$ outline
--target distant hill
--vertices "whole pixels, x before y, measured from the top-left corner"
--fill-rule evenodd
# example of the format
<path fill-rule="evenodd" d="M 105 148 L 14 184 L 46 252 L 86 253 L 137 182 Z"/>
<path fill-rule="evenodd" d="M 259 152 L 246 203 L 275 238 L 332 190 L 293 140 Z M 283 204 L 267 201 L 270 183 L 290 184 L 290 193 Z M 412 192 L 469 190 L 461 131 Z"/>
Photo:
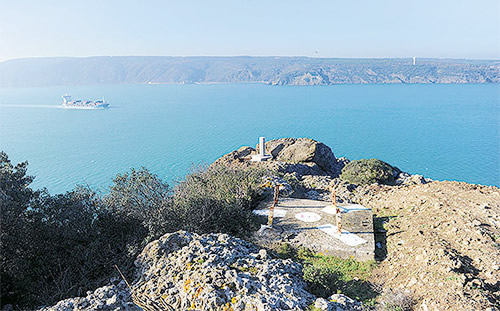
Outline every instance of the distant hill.
<path fill-rule="evenodd" d="M 171 84 L 210 83 L 265 83 L 273 85 L 325 85 L 350 83 L 500 83 L 500 60 L 492 60 L 417 59 L 416 65 L 412 65 L 412 59 L 349 59 L 290 57 L 146 57 L 142 56 L 116 57 L 100 56 L 81 58 L 34 58 L 9 60 L 0 63 L 0 87 L 23 87 L 61 85 L 128 84 L 160 83 Z"/>

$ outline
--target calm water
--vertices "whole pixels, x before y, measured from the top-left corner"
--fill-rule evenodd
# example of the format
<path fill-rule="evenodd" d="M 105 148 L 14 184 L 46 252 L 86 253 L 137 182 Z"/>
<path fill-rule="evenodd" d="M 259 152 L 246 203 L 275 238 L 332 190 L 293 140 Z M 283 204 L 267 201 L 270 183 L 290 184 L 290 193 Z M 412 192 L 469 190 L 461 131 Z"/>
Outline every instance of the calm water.
<path fill-rule="evenodd" d="M 0 149 L 6 151 L 14 162 L 29 160 L 29 173 L 37 176 L 33 187 L 46 186 L 53 193 L 68 191 L 78 182 L 104 188 L 110 184 L 112 177 L 133 167 L 145 166 L 164 178 L 183 176 L 193 164 L 212 161 L 222 155 L 243 145 L 255 145 L 261 135 L 270 139 L 284 137 L 310 137 L 328 144 L 337 156 L 345 156 L 351 159 L 379 158 L 406 171 L 435 179 L 457 180 L 490 185 L 500 185 L 500 129 L 500 85 L 347 85 L 306 87 L 290 86 L 270 86 L 255 84 L 220 84 L 216 85 L 135 85 L 37 88 L 21 89 L 0 89 Z M 112 106 L 107 110 L 67 110 L 59 108 L 60 95 L 70 92 L 74 98 L 97 99 L 104 97 Z"/>

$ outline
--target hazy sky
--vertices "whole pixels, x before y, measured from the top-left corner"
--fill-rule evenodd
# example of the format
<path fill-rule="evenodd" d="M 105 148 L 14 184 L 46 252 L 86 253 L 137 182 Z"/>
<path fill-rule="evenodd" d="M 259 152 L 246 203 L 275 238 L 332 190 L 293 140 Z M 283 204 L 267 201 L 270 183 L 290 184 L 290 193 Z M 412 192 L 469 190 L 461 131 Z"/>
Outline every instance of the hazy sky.
<path fill-rule="evenodd" d="M 320 57 L 410 57 L 469 58 L 500 58 L 500 0 L 413 0 L 361 0 L 323 1 L 305 0 L 301 1 L 285 0 L 199 0 L 160 1 L 144 0 L 0 0 L 0 60 L 24 57 L 58 56 L 133 55 L 161 55 L 178 56 L 201 55 L 293 55 Z"/>

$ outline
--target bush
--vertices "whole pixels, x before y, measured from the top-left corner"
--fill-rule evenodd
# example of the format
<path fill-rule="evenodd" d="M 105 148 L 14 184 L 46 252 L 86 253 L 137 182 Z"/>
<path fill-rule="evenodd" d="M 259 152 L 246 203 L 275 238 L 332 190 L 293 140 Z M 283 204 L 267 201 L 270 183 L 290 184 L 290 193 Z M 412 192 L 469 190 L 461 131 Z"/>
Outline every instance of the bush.
<path fill-rule="evenodd" d="M 303 277 L 308 284 L 311 293 L 321 297 L 326 298 L 336 293 L 343 293 L 350 297 L 364 302 L 368 302 L 374 299 L 377 294 L 366 280 L 374 267 L 374 262 L 359 262 L 353 259 L 343 259 L 331 256 L 313 255 L 309 250 L 299 250 L 298 255 L 304 262 Z"/>
<path fill-rule="evenodd" d="M 235 168 L 223 165 L 213 165 L 208 167 L 200 167 L 194 170 L 181 182 L 175 188 L 173 199 L 174 203 L 172 211 L 179 227 L 185 230 L 199 233 L 222 232 L 239 236 L 245 235 L 256 228 L 257 221 L 252 212 L 262 192 L 259 186 L 266 171 L 253 168 Z"/>
<path fill-rule="evenodd" d="M 117 216 L 103 206 L 100 196 L 89 188 L 83 186 L 65 194 L 48 197 L 42 206 L 38 207 L 34 210 L 38 215 L 37 230 L 38 238 L 32 242 L 37 251 L 33 257 L 32 267 L 29 272 L 32 284 L 30 289 L 34 298 L 40 303 L 50 303 L 70 296 L 81 295 L 87 290 L 100 286 L 108 280 L 115 272 L 113 268 L 115 264 L 121 266 L 123 270 L 127 271 L 139 248 L 136 248 L 134 252 L 130 251 L 129 245 L 140 245 L 147 232 L 137 221 Z"/>
<path fill-rule="evenodd" d="M 40 193 L 36 192 L 29 188 L 29 184 L 33 181 L 34 177 L 26 175 L 27 166 L 27 162 L 20 163 L 15 166 L 10 162 L 6 153 L 0 151 L 0 261 L 1 297 L 3 303 L 15 301 L 22 293 L 19 289 L 30 282 L 23 278 L 25 271 L 29 271 L 30 266 L 29 263 L 33 253 L 30 241 L 38 236 L 32 234 L 36 232 L 32 221 L 30 221 L 30 214 L 29 209 L 34 201 L 40 196 Z"/>
<path fill-rule="evenodd" d="M 26 175 L 27 162 L 13 166 L 5 153 L 0 152 L 0 251 L 1 303 L 31 308 L 44 304 L 50 304 L 67 297 L 83 295 L 86 291 L 103 285 L 112 276 L 117 276 L 114 265 L 118 265 L 125 274 L 133 272 L 133 261 L 148 242 L 168 232 L 180 230 L 187 230 L 199 233 L 216 232 L 244 235 L 256 227 L 252 210 L 261 194 L 259 186 L 265 171 L 250 169 L 235 169 L 220 165 L 197 169 L 173 189 L 165 182 L 144 168 L 117 175 L 108 193 L 104 196 L 88 187 L 79 186 L 67 193 L 51 196 L 46 190 L 36 191 L 28 187 L 35 177 Z"/>
<path fill-rule="evenodd" d="M 0 152 L 0 218 L 1 304 L 9 303 L 23 307 L 32 307 L 43 304 L 48 304 L 70 296 L 78 296 L 103 284 L 115 273 L 113 265 L 117 263 L 125 272 L 130 268 L 137 253 L 141 250 L 148 232 L 141 222 L 122 213 L 118 213 L 105 205 L 100 195 L 88 187 L 77 186 L 73 191 L 58 195 L 51 196 L 46 190 L 34 191 L 29 186 L 35 177 L 26 175 L 27 161 L 13 166 L 5 152 Z"/>
<path fill-rule="evenodd" d="M 309 291 L 316 296 L 325 297 L 325 298 L 333 294 L 337 293 L 339 286 L 339 281 L 340 275 L 337 271 L 329 269 L 325 267 L 317 267 L 313 265 L 306 265 L 303 269 L 303 276 L 304 280 L 308 283 L 309 287 Z"/>
<path fill-rule="evenodd" d="M 100 196 L 87 187 L 79 187 L 65 194 L 50 196 L 46 190 L 35 191 L 28 187 L 34 178 L 26 175 L 27 163 L 20 163 L 14 167 L 3 151 L 0 155 L 0 217 L 1 233 L 0 237 L 1 283 L 1 304 L 11 303 L 23 307 L 50 303 L 71 296 L 83 295 L 86 291 L 99 286 L 113 274 L 113 265 L 118 264 L 126 271 L 135 256 L 130 250 L 129 245 L 140 245 L 144 238 L 146 232 L 140 224 L 130 219 L 118 217 L 104 207 Z"/>
<path fill-rule="evenodd" d="M 114 178 L 108 194 L 103 197 L 104 205 L 111 209 L 116 217 L 130 219 L 139 223 L 147 230 L 147 243 L 167 232 L 174 231 L 179 228 L 177 221 L 171 213 L 172 207 L 172 192 L 169 185 L 144 167 L 138 170 L 132 168 L 129 172 L 119 174 Z"/>
<path fill-rule="evenodd" d="M 360 185 L 368 185 L 374 183 L 393 185 L 397 177 L 401 171 L 397 168 L 393 167 L 387 163 L 377 159 L 362 159 L 360 160 L 352 161 L 343 168 L 340 177 L 340 179 L 353 184 Z"/>

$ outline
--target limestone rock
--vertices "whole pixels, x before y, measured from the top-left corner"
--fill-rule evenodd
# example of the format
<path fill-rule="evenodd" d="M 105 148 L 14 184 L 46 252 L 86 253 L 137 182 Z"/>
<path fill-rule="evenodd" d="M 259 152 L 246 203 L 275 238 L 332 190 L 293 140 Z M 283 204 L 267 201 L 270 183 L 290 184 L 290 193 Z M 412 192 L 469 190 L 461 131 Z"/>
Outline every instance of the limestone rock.
<path fill-rule="evenodd" d="M 59 302 L 55 305 L 50 307 L 43 307 L 38 311 L 65 311 L 88 310 L 94 310 L 113 311 L 117 310 L 124 311 L 138 311 L 143 310 L 132 302 L 131 294 L 124 281 L 120 281 L 117 285 L 109 285 L 101 287 L 92 292 L 89 291 L 85 297 L 78 297 L 66 299 Z"/>
<path fill-rule="evenodd" d="M 308 175 L 304 175 L 303 177 L 302 175 L 302 181 L 303 185 L 309 189 L 313 189 L 317 191 L 329 191 L 331 181 L 334 179 L 329 176 Z"/>
<path fill-rule="evenodd" d="M 342 203 L 349 203 L 358 202 L 358 195 L 359 195 L 355 190 L 360 187 L 353 184 L 351 184 L 338 178 L 336 178 L 331 181 L 330 186 L 334 188 L 336 192 L 337 202 Z"/>
<path fill-rule="evenodd" d="M 309 138 L 282 138 L 266 142 L 266 153 L 271 155 L 273 159 L 262 162 L 250 162 L 251 156 L 260 152 L 258 144 L 255 149 L 247 146 L 242 147 L 223 156 L 215 161 L 214 164 L 235 165 L 246 167 L 251 166 L 257 166 L 265 168 L 271 171 L 279 172 L 284 174 L 291 173 L 295 173 L 299 176 L 308 175 L 328 176 L 335 177 L 339 176 L 343 167 L 350 161 L 345 158 L 336 159 L 330 148 L 324 144 Z"/>
<path fill-rule="evenodd" d="M 301 266 L 291 260 L 271 259 L 252 244 L 225 234 L 196 235 L 184 231 L 165 235 L 158 240 L 149 244 L 137 259 L 140 275 L 134 284 L 138 295 L 158 302 L 164 293 L 168 293 L 163 300 L 175 309 L 186 309 L 191 307 L 202 310 L 217 310 L 225 306 L 230 306 L 237 311 L 247 308 L 255 308 L 259 310 L 302 310 L 315 298 L 305 290 L 305 284 L 301 279 Z"/>
<path fill-rule="evenodd" d="M 255 149 L 248 146 L 244 146 L 236 150 L 224 155 L 213 163 L 218 164 L 223 164 L 227 165 L 242 164 L 245 160 L 249 160 L 252 154 L 256 154 Z"/>
<path fill-rule="evenodd" d="M 342 294 L 333 294 L 328 300 L 323 298 L 319 298 L 315 300 L 314 307 L 323 311 L 349 311 L 364 310 L 360 303 Z"/>
<path fill-rule="evenodd" d="M 329 147 L 322 143 L 309 138 L 284 138 L 280 139 L 272 140 L 266 143 L 266 151 L 272 155 L 274 160 L 275 160 L 287 163 L 314 163 L 326 173 L 334 176 L 339 174 L 340 172 L 337 168 L 337 160 Z"/>
<path fill-rule="evenodd" d="M 425 178 L 421 175 L 416 174 L 414 175 L 405 172 L 401 172 L 398 176 L 395 182 L 397 186 L 398 185 L 402 185 L 406 186 L 413 185 L 425 184 L 429 182 L 431 182 L 431 180 Z"/>
<path fill-rule="evenodd" d="M 166 234 L 159 239 L 148 244 L 136 260 L 137 278 L 131 285 L 134 295 L 147 306 L 159 306 L 166 310 L 165 305 L 169 305 L 174 310 L 221 310 L 225 308 L 235 310 L 304 310 L 317 298 L 306 291 L 306 285 L 302 278 L 302 266 L 289 259 L 273 259 L 268 256 L 267 252 L 243 240 L 224 234 L 213 234 L 201 235 L 181 231 L 174 233 Z M 85 297 L 66 299 L 51 307 L 42 308 L 43 311 L 90 310 L 140 310 L 132 301 L 130 291 L 122 281 L 117 285 L 104 286 L 90 293 Z"/>

